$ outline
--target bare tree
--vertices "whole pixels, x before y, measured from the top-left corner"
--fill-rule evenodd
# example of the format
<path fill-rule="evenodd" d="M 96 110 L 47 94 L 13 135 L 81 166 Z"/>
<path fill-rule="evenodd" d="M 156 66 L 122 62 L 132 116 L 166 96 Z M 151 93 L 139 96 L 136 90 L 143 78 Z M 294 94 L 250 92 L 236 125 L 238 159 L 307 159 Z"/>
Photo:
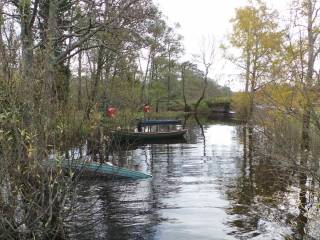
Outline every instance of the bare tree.
<path fill-rule="evenodd" d="M 199 98 L 195 104 L 195 105 L 194 109 L 196 113 L 198 112 L 198 108 L 203 99 L 204 99 L 206 91 L 208 84 L 208 77 L 209 73 L 214 61 L 215 53 L 215 43 L 213 38 L 209 39 L 203 39 L 202 45 L 200 50 L 201 52 L 200 58 L 202 59 L 200 61 L 204 71 L 203 77 L 204 83 L 203 89 Z"/>

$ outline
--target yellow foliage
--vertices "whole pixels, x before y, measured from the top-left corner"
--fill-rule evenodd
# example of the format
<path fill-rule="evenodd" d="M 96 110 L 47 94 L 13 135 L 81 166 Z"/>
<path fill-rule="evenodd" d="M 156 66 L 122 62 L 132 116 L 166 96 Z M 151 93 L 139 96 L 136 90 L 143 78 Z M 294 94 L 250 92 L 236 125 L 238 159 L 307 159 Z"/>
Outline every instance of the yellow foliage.
<path fill-rule="evenodd" d="M 102 118 L 102 114 L 100 112 L 96 111 L 92 111 L 90 115 L 90 122 L 89 124 L 90 130 L 94 130 L 98 128 L 100 125 L 101 120 Z"/>
<path fill-rule="evenodd" d="M 319 99 L 318 94 L 314 91 L 303 91 L 301 87 L 296 85 L 297 86 L 291 86 L 287 84 L 268 84 L 256 94 L 257 99 L 256 102 L 262 105 L 271 105 L 276 107 L 280 109 L 293 109 L 298 110 L 303 108 L 308 103 L 316 103 Z"/>
<path fill-rule="evenodd" d="M 235 110 L 236 113 L 238 118 L 243 119 L 245 119 L 249 110 L 250 101 L 250 97 L 248 93 L 240 92 L 233 94 L 231 101 L 232 109 Z"/>

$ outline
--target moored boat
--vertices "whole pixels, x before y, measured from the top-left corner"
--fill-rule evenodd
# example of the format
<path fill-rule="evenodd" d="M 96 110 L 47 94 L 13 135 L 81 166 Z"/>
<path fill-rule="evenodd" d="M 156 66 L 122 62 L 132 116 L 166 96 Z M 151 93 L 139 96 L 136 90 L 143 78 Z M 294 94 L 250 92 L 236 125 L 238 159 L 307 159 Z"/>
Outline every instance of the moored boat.
<path fill-rule="evenodd" d="M 172 125 L 181 124 L 182 121 L 181 120 L 169 119 L 144 119 L 146 120 L 141 120 L 140 124 L 146 126 L 151 125 Z"/>
<path fill-rule="evenodd" d="M 117 142 L 140 142 L 156 140 L 175 139 L 183 138 L 183 137 L 187 132 L 186 128 L 181 130 L 179 130 L 164 132 L 138 132 L 126 131 L 120 130 L 111 132 L 112 139 Z"/>

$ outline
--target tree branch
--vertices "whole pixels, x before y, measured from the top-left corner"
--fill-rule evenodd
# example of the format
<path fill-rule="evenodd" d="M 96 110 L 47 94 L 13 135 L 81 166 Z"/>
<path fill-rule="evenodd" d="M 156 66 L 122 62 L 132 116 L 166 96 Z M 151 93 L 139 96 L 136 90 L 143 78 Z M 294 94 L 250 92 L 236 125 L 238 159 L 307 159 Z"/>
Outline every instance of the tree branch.
<path fill-rule="evenodd" d="M 34 8 L 33 9 L 31 18 L 29 24 L 29 28 L 32 28 L 33 25 L 37 14 L 38 8 L 39 0 L 35 0 L 34 4 Z"/>

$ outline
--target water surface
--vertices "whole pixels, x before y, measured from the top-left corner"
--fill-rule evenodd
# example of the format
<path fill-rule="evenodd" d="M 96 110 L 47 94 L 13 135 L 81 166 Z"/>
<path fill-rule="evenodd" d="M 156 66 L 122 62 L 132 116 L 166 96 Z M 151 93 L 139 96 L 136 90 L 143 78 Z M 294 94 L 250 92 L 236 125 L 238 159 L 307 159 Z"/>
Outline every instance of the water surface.
<path fill-rule="evenodd" d="M 192 124 L 188 125 L 189 132 L 187 138 L 187 143 L 165 144 L 157 144 L 137 146 L 130 150 L 117 152 L 113 154 L 119 165 L 149 173 L 153 175 L 152 179 L 136 181 L 128 180 L 115 180 L 111 181 L 89 180 L 81 182 L 78 199 L 78 214 L 73 220 L 79 227 L 73 228 L 74 238 L 79 239 L 108 239 L 112 240 L 141 239 L 163 239 L 167 240 L 202 239 L 284 239 L 288 237 L 299 239 L 299 225 L 303 225 L 301 229 L 305 229 L 307 225 L 306 221 L 299 222 L 302 197 L 297 176 L 291 175 L 290 171 L 266 156 L 255 153 L 254 147 L 264 148 L 263 142 L 256 139 L 251 144 L 255 147 L 247 145 L 242 126 L 235 124 L 213 122 L 202 127 Z M 310 221 L 310 226 L 315 222 Z"/>

